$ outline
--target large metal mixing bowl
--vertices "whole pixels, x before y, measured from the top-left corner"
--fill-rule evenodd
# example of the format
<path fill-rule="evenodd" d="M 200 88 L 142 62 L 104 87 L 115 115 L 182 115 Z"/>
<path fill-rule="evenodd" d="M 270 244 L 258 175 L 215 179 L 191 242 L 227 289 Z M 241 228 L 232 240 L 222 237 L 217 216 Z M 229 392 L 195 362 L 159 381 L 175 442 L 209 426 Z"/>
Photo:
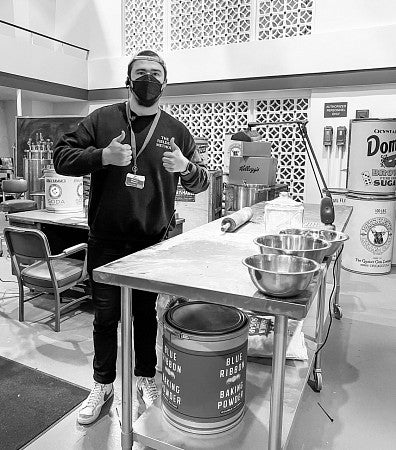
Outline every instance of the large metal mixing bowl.
<path fill-rule="evenodd" d="M 288 234 L 308 236 L 325 240 L 330 243 L 330 247 L 325 256 L 331 256 L 336 253 L 344 242 L 349 239 L 349 236 L 345 233 L 333 230 L 323 229 L 297 228 L 290 228 L 286 229 L 280 230 L 279 234 Z"/>
<path fill-rule="evenodd" d="M 320 264 L 310 259 L 290 255 L 268 254 L 258 254 L 247 257 L 243 260 L 243 264 L 247 267 L 251 278 L 258 290 L 268 295 L 279 297 L 291 297 L 296 296 L 307 288 L 313 277 L 320 269 Z"/>
<path fill-rule="evenodd" d="M 283 254 L 304 257 L 322 263 L 331 245 L 325 240 L 309 236 L 286 234 L 268 234 L 255 238 L 254 241 L 259 247 L 262 254 Z"/>

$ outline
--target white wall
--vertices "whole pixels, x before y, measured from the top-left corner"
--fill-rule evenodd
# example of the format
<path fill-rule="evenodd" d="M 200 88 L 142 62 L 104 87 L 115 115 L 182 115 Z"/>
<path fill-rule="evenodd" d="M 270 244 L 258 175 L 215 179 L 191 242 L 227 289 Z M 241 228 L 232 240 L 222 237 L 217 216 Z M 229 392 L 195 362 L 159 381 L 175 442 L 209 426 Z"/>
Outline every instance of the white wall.
<path fill-rule="evenodd" d="M 85 101 L 75 101 L 71 102 L 67 102 L 53 103 L 53 115 L 69 115 L 86 116 L 89 111 L 89 103 Z"/>
<path fill-rule="evenodd" d="M 385 25 L 396 24 L 396 10 L 394 0 L 321 0 L 313 2 L 315 6 L 314 21 L 314 33 L 324 33 L 338 31 L 342 30 L 348 32 L 352 29 L 367 28 Z"/>
<path fill-rule="evenodd" d="M 24 2 L 28 20 L 25 25 L 21 25 L 17 16 L 14 24 L 24 26 L 32 30 L 49 36 L 56 37 L 55 30 L 55 19 L 56 3 L 52 0 L 28 0 L 30 1 L 23 0 L 23 4 Z"/>
<path fill-rule="evenodd" d="M 89 36 L 90 60 L 105 58 L 121 57 L 123 53 L 122 34 L 122 0 L 116 0 L 107 1 L 99 0 L 91 0 L 90 5 L 91 9 L 89 19 Z"/>
<path fill-rule="evenodd" d="M 23 92 L 22 95 L 22 111 L 20 115 L 25 116 L 44 116 L 53 114 L 53 104 L 49 102 L 37 101 L 31 101 L 33 100 L 23 98 Z"/>
<path fill-rule="evenodd" d="M 85 57 L 85 53 L 81 52 L 77 55 L 65 46 L 64 53 L 61 44 L 52 42 L 47 39 L 32 35 L 24 31 L 13 29 L 4 25 L 0 29 L 0 54 L 9 56 L 0 58 L 0 71 L 46 81 L 87 89 L 87 63 Z M 83 47 L 89 47 L 89 20 L 92 0 L 80 0 L 76 3 L 65 0 L 1 0 L 0 5 L 0 16 L 5 20 L 25 28 Z"/>
<path fill-rule="evenodd" d="M 0 157 L 5 156 L 13 156 L 12 147 L 15 141 L 15 127 L 16 105 L 16 101 L 0 101 L 0 139 L 1 143 L 0 148 Z"/>
<path fill-rule="evenodd" d="M 54 33 L 57 38 L 64 41 L 84 48 L 90 48 L 90 34 L 91 26 L 94 26 L 96 14 L 96 8 L 93 0 L 79 0 L 75 1 L 65 0 L 55 0 L 56 7 L 54 17 Z M 109 1 L 105 0 L 104 3 L 113 3 L 114 0 Z"/>

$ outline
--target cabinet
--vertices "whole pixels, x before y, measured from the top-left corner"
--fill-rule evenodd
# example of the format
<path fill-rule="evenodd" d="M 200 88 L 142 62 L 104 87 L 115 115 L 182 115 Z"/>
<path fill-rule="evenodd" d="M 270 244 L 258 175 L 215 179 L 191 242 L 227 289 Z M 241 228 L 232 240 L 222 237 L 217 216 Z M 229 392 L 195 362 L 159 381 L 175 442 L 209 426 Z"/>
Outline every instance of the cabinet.
<path fill-rule="evenodd" d="M 223 180 L 223 175 L 221 170 L 216 170 L 214 171 L 209 171 L 209 186 L 207 190 L 198 194 L 193 194 L 188 192 L 179 184 L 176 195 L 175 207 L 179 217 L 185 219 L 184 228 L 184 232 L 212 221 L 221 217 L 222 213 L 222 202 Z"/>

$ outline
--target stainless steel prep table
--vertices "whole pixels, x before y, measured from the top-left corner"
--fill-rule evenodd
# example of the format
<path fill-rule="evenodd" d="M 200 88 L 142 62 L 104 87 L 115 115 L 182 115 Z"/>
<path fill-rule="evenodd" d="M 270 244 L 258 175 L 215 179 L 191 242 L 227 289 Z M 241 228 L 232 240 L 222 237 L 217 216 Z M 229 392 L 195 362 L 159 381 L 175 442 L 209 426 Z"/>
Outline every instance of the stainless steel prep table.
<path fill-rule="evenodd" d="M 87 220 L 83 212 L 75 213 L 69 213 L 63 214 L 59 213 L 49 212 L 44 209 L 39 210 L 35 210 L 8 214 L 9 225 L 18 226 L 32 225 L 40 230 L 42 224 L 54 225 L 78 228 L 88 230 Z"/>
<path fill-rule="evenodd" d="M 255 449 L 268 448 L 272 450 L 279 449 L 285 444 L 302 391 L 308 377 L 313 354 L 311 348 L 309 362 L 294 361 L 285 363 L 288 318 L 301 319 L 306 316 L 318 290 L 319 283 L 316 279 L 304 293 L 288 301 L 268 297 L 258 292 L 251 281 L 247 269 L 241 264 L 242 258 L 259 252 L 252 239 L 265 232 L 263 224 L 250 222 L 234 233 L 221 233 L 219 219 L 139 252 L 108 264 L 94 270 L 94 278 L 97 282 L 121 286 L 122 317 L 121 321 L 122 371 L 122 448 L 132 448 L 133 436 L 142 443 L 156 449 Z M 247 408 L 244 420 L 231 430 L 218 435 L 208 436 L 194 435 L 177 430 L 162 419 L 159 401 L 142 414 L 132 427 L 132 319 L 131 314 L 132 288 L 183 296 L 191 299 L 230 305 L 245 309 L 275 315 L 274 350 L 271 373 L 269 366 L 248 364 L 247 394 L 246 401 Z M 343 231 L 353 208 L 345 206 L 336 206 L 336 228 Z M 305 204 L 305 223 L 311 226 L 319 221 L 319 205 Z M 262 213 L 264 204 L 253 205 L 256 220 Z M 282 420 L 285 426 L 282 431 Z"/>
<path fill-rule="evenodd" d="M 84 229 L 88 230 L 87 218 L 85 216 L 83 212 L 77 213 L 65 213 L 67 214 L 50 212 L 44 209 L 39 210 L 35 210 L 17 213 L 8 214 L 9 223 L 16 226 L 33 225 L 38 228 L 40 228 L 42 224 L 57 225 Z M 176 218 L 176 228 L 180 226 L 180 232 L 182 232 L 182 225 L 186 220 L 183 218 Z"/>

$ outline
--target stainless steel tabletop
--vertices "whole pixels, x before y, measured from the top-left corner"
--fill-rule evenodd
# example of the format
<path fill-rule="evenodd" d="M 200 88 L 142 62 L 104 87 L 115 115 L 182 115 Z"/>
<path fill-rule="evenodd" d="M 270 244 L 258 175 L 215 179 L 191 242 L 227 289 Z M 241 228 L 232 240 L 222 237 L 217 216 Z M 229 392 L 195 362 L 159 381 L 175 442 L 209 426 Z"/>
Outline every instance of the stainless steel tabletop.
<path fill-rule="evenodd" d="M 258 248 L 253 242 L 254 238 L 264 233 L 264 225 L 260 221 L 260 217 L 264 203 L 254 205 L 254 222 L 249 222 L 233 233 L 223 233 L 220 229 L 221 218 L 156 245 L 113 262 L 94 270 L 94 279 L 99 282 L 151 291 L 183 296 L 190 299 L 220 303 L 224 303 L 248 310 L 260 311 L 272 314 L 286 315 L 291 318 L 300 319 L 305 317 L 311 304 L 316 283 L 312 283 L 305 292 L 291 299 L 278 299 L 267 296 L 257 291 L 250 278 L 247 268 L 242 265 L 243 258 L 260 252 Z M 343 229 L 351 212 L 351 207 L 336 206 L 336 221 L 337 229 Z M 305 221 L 312 226 L 316 222 L 318 227 L 319 206 L 307 204 L 305 208 Z"/>

